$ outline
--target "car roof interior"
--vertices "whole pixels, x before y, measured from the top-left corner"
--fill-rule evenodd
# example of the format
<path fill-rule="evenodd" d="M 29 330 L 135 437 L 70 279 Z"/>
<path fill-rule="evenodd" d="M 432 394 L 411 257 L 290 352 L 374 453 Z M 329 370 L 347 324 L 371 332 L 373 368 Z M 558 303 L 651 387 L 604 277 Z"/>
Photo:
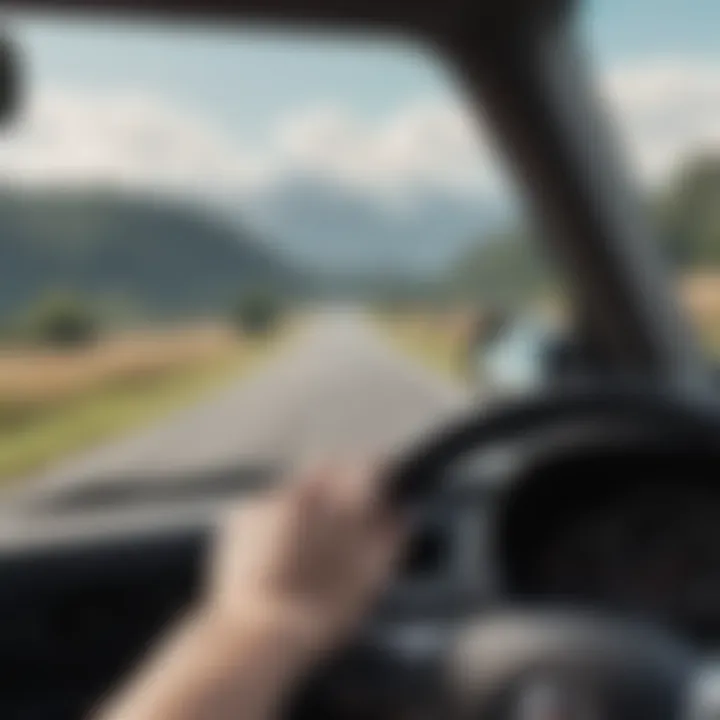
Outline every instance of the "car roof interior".
<path fill-rule="evenodd" d="M 206 2 L 199 0 L 100 0 L 21 0 L 11 5 L 18 9 L 68 10 L 98 13 L 109 12 L 149 16 L 214 20 L 238 20 L 288 24 L 301 23 L 338 29 L 344 26 L 357 30 L 387 30 L 406 33 L 415 32 L 430 37 L 437 37 L 447 30 L 455 31 L 462 26 L 461 19 L 492 26 L 510 21 L 526 24 L 557 13 L 570 7 L 567 0 L 483 0 L 472 2 L 453 0 L 449 2 L 401 0 L 393 0 L 389 2 L 353 0 L 213 0 Z"/>

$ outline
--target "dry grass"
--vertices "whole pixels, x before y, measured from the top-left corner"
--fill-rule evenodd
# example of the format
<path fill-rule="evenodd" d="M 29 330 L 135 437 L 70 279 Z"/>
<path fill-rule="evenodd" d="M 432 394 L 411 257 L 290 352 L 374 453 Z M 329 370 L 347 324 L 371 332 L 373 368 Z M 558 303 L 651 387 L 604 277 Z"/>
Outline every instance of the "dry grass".
<path fill-rule="evenodd" d="M 0 425 L 13 424 L 55 405 L 61 405 L 74 398 L 89 395 L 113 385 L 141 385 L 153 382 L 156 378 L 237 352 L 242 344 L 230 331 L 218 326 L 204 325 L 163 332 L 140 331 L 110 338 L 84 349 L 70 351 L 6 348 L 0 350 Z"/>
<path fill-rule="evenodd" d="M 232 331 L 219 326 L 203 325 L 164 332 L 137 332 L 111 338 L 86 349 L 68 352 L 6 349 L 0 353 L 0 478 L 13 477 L 36 471 L 62 457 L 142 425 L 186 404 L 196 401 L 211 388 L 248 370 L 270 350 L 274 342 L 238 338 Z"/>
<path fill-rule="evenodd" d="M 700 335 L 709 351 L 716 355 L 720 355 L 720 273 L 698 273 L 684 279 L 680 285 L 683 302 Z"/>
<path fill-rule="evenodd" d="M 238 343 L 232 333 L 219 326 L 200 326 L 164 331 L 137 331 L 115 335 L 95 344 L 76 350 L 7 347 L 0 350 L 0 397 L 10 393 L 38 395 L 62 395 L 103 382 L 110 378 L 122 375 L 151 372 L 181 363 L 191 362 L 217 353 Z"/>
<path fill-rule="evenodd" d="M 382 316 L 378 321 L 384 331 L 398 348 L 421 361 L 425 365 L 445 375 L 457 380 L 463 378 L 465 372 L 464 361 L 464 351 L 467 346 L 472 326 L 470 314 L 461 311 L 429 313 L 426 311 Z"/>

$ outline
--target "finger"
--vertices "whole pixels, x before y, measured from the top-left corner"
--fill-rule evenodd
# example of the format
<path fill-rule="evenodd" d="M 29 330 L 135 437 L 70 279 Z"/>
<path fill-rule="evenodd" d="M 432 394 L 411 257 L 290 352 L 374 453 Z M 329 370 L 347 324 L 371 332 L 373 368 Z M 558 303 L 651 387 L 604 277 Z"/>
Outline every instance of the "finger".
<path fill-rule="evenodd" d="M 305 527 L 322 523 L 322 519 L 325 513 L 323 506 L 325 502 L 323 496 L 326 492 L 325 488 L 327 469 L 326 464 L 309 466 L 298 472 L 288 479 L 284 490 L 287 495 L 287 505 L 288 521 L 292 523 L 301 522 Z"/>
<path fill-rule="evenodd" d="M 307 470 L 303 478 L 298 482 L 294 492 L 293 518 L 302 528 L 302 537 L 313 542 L 313 547 L 331 546 L 337 541 L 337 537 L 342 531 L 342 522 L 338 519 L 339 512 L 335 495 L 341 473 L 337 466 L 326 460 L 323 464 Z"/>
<path fill-rule="evenodd" d="M 368 544 L 368 550 L 365 554 L 365 558 L 369 592 L 373 594 L 385 584 L 399 564 L 406 548 L 409 531 L 405 525 L 399 522 L 386 522 L 378 530 Z"/>
<path fill-rule="evenodd" d="M 363 552 L 354 556 L 355 562 L 354 572 L 349 576 L 344 589 L 351 615 L 362 616 L 369 610 L 370 606 L 386 586 L 398 564 L 406 535 L 403 525 L 395 523 L 385 525 L 380 531 L 373 534 L 363 545 Z"/>
<path fill-rule="evenodd" d="M 365 522 L 373 518 L 377 510 L 380 497 L 377 472 L 373 463 L 365 460 L 347 464 L 337 479 L 336 497 L 343 515 L 349 520 L 353 520 Z"/>

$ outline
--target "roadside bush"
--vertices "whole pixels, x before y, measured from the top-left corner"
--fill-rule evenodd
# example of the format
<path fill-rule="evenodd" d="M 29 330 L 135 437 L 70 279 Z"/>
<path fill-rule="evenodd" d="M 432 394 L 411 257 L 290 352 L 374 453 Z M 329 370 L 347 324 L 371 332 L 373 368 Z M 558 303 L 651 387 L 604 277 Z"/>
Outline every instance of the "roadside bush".
<path fill-rule="evenodd" d="M 96 340 L 99 333 L 99 323 L 89 304 L 81 299 L 72 295 L 62 294 L 55 294 L 41 299 L 29 312 L 25 321 L 23 334 L 30 342 L 61 348 L 71 348 L 85 346 Z"/>
<path fill-rule="evenodd" d="M 283 312 L 282 304 L 279 298 L 271 293 L 263 291 L 256 291 L 244 295 L 240 298 L 232 312 L 232 321 L 235 327 L 244 334 L 260 336 L 269 334 L 276 328 L 282 318 Z"/>

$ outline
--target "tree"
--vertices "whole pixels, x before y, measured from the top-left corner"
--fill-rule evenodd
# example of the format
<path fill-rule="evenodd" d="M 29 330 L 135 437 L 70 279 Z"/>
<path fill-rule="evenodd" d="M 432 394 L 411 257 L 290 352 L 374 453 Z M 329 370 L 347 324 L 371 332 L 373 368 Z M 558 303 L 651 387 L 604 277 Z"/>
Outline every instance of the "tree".
<path fill-rule="evenodd" d="M 524 304 L 527 300 L 535 297 L 547 286 L 552 284 L 552 276 L 547 259 L 542 255 L 539 240 L 529 234 L 518 231 L 507 231 L 488 235 L 461 254 L 450 270 L 447 278 L 448 288 L 454 297 L 472 302 L 480 307 L 487 305 L 507 307 Z"/>
<path fill-rule="evenodd" d="M 99 333 L 99 322 L 92 310 L 89 303 L 74 295 L 65 293 L 54 293 L 40 299 L 28 314 L 24 324 L 24 335 L 32 341 L 57 347 L 73 347 L 84 346 L 95 340 Z"/>
<path fill-rule="evenodd" d="M 244 294 L 240 298 L 232 312 L 232 320 L 234 324 L 241 332 L 251 335 L 266 335 L 276 328 L 283 314 L 282 304 L 278 296 L 263 290 L 257 290 Z"/>
<path fill-rule="evenodd" d="M 707 154 L 691 158 L 679 168 L 668 189 L 656 202 L 656 214 L 664 250 L 673 264 L 684 269 L 720 267 L 720 155 Z"/>

